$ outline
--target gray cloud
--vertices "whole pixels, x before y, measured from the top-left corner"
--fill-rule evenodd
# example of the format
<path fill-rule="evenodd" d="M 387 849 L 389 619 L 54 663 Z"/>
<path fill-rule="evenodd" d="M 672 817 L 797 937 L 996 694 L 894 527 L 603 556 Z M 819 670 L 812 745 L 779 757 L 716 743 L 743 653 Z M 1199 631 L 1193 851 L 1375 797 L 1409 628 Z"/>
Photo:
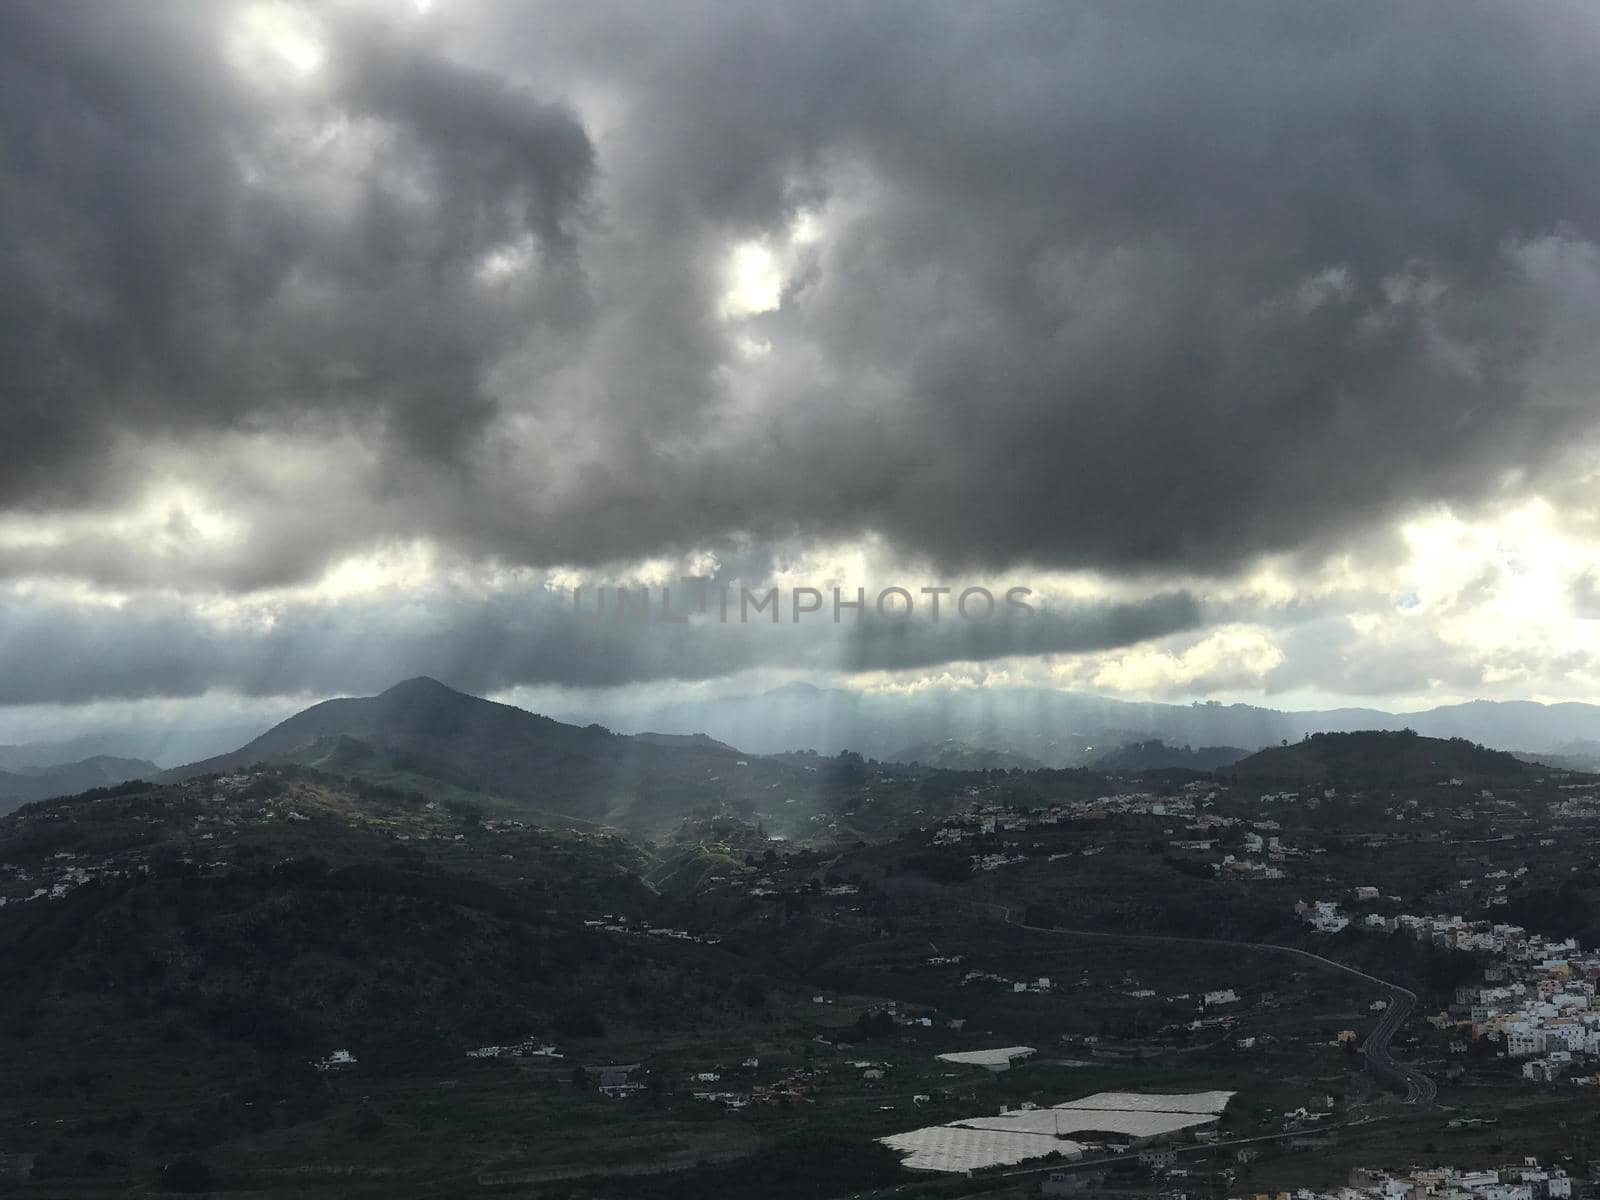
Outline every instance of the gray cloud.
<path fill-rule="evenodd" d="M 404 462 L 454 460 L 492 420 L 497 409 L 483 375 L 509 344 L 542 323 L 569 324 L 583 309 L 582 289 L 563 268 L 593 172 L 592 146 L 571 112 L 506 80 L 439 61 L 370 20 L 331 23 L 327 70 L 303 84 L 254 89 L 228 59 L 230 25 L 244 6 L 156 3 L 129 8 L 9 7 L 0 16 L 0 135 L 8 149 L 0 170 L 0 438 L 10 457 L 0 500 L 20 508 L 70 506 L 136 481 L 137 459 L 109 478 L 103 469 L 116 438 L 282 428 L 303 417 L 360 421 L 396 441 Z M 543 285 L 486 294 L 472 276 L 483 254 L 526 235 L 557 265 Z"/>
<path fill-rule="evenodd" d="M 987 661 L 1010 656 L 1084 652 L 1113 648 L 1200 627 L 1205 621 L 1199 601 L 1187 592 L 1164 593 L 1132 604 L 1095 603 L 1043 609 L 1025 615 L 1008 607 L 1004 595 L 995 595 L 992 611 L 981 596 L 972 596 L 965 619 L 950 614 L 962 589 L 954 589 L 955 594 L 944 599 L 943 617 L 937 623 L 926 618 L 926 599 L 916 595 L 922 617 L 908 620 L 875 620 L 847 627 L 851 641 L 840 665 L 847 671 L 892 670 L 929 666 L 952 661 Z"/>
<path fill-rule="evenodd" d="M 1038 563 L 1139 575 L 1226 573 L 1263 551 L 1320 552 L 1424 501 L 1481 501 L 1515 469 L 1527 480 L 1595 434 L 1593 330 L 1600 321 L 1600 83 L 1593 6 L 1187 6 L 1154 3 L 549 5 L 456 1 L 415 19 L 402 6 L 306 5 L 324 61 L 304 76 L 256 79 L 229 56 L 246 3 L 157 3 L 117 6 L 7 5 L 0 14 L 0 514 L 108 514 L 176 465 L 244 526 L 223 549 L 186 535 L 180 513 L 159 550 L 108 531 L 7 550 L 0 578 L 69 577 L 133 591 L 248 592 L 314 578 L 343 554 L 420 536 L 452 558 L 516 565 L 605 564 L 695 550 L 881 535 L 892 553 L 984 573 Z M 618 640 L 527 615 L 520 601 L 451 601 L 438 591 L 418 625 L 394 602 L 295 613 L 274 633 L 212 638 L 187 621 L 185 601 L 142 597 L 119 618 L 12 606 L 0 616 L 12 701 L 240 690 L 359 690 L 423 669 L 469 686 L 687 678 L 777 662 L 873 668 L 1102 648 L 1192 629 L 1212 616 L 1177 592 L 1122 609 L 1059 610 L 1032 625 L 868 630 L 826 648 L 785 636 L 707 649 L 694 635 Z M 780 308 L 731 323 L 719 314 L 727 254 L 751 238 L 778 246 L 787 271 Z M 782 245 L 801 212 L 823 231 L 814 245 Z M 1351 685 L 1380 686 L 1394 673 L 1376 664 Z"/>
<path fill-rule="evenodd" d="M 267 622 L 252 614 L 226 623 L 200 618 L 186 603 L 169 597 L 144 599 L 118 609 L 0 600 L 0 706 L 202 694 L 214 690 L 252 696 L 377 691 L 404 677 L 425 673 L 478 693 L 528 684 L 591 687 L 664 680 L 699 681 L 756 668 L 790 667 L 817 671 L 895 669 L 953 661 L 1100 649 L 1195 627 L 1204 621 L 1199 603 L 1186 593 L 1162 594 L 1137 603 L 1074 605 L 1010 617 L 999 603 L 991 620 L 945 615 L 936 624 L 922 614 L 908 621 L 881 618 L 871 611 L 833 623 L 829 609 L 794 622 L 792 593 L 780 592 L 780 620 L 770 622 L 770 608 L 740 617 L 740 588 L 734 584 L 726 624 L 712 598 L 704 615 L 683 623 L 663 622 L 660 590 L 650 592 L 650 619 L 620 615 L 614 590 L 601 618 L 593 589 L 579 597 L 538 587 L 483 594 L 440 586 L 412 591 L 403 604 L 388 595 L 349 601 L 275 605 Z M 673 616 L 688 616 L 698 608 L 697 599 L 680 589 L 670 601 Z"/>
<path fill-rule="evenodd" d="M 1600 620 L 1600 580 L 1596 576 L 1596 572 L 1590 569 L 1575 577 L 1569 585 L 1569 597 L 1574 613 L 1582 618 Z"/>
<path fill-rule="evenodd" d="M 1596 656 L 1585 648 L 1486 647 L 1474 653 L 1465 653 L 1427 625 L 1405 623 L 1373 635 L 1364 635 L 1342 618 L 1329 616 L 1284 631 L 1277 641 L 1285 659 L 1265 679 L 1268 695 L 1315 687 L 1329 694 L 1369 697 L 1392 695 L 1514 695 L 1531 684 L 1545 687 L 1568 676 L 1594 670 Z"/>
<path fill-rule="evenodd" d="M 1595 419 L 1588 393 L 1541 390 L 1559 330 L 1600 318 L 1584 269 L 1596 229 L 1594 164 L 1571 116 L 1600 117 L 1600 89 L 1578 65 L 1596 42 L 1593 16 L 1573 6 L 1530 16 L 1507 9 L 1341 8 L 1337 13 L 1264 15 L 1259 5 L 1224 5 L 1200 14 L 1159 4 L 989 9 L 823 7 L 790 17 L 765 7 L 713 8 L 656 36 L 602 36 L 634 11 L 602 8 L 539 35 L 635 100 L 617 138 L 624 211 L 667 235 L 657 250 L 692 278 L 710 225 L 728 236 L 775 230 L 816 196 L 847 214 L 776 313 L 758 323 L 779 363 L 761 378 L 769 415 L 723 453 L 627 455 L 629 487 L 602 491 L 578 542 L 636 552 L 728 521 L 718 496 L 744 498 L 730 518 L 766 535 L 798 525 L 837 534 L 869 527 L 948 561 L 1225 569 L 1256 552 L 1326 542 L 1428 498 L 1476 499 L 1512 465 L 1533 469 Z M 705 355 L 658 380 L 654 403 L 619 400 L 619 423 L 664 410 L 715 445 L 724 423 L 720 359 Z M 497 39 L 520 53 L 533 47 L 489 8 Z M 545 532 L 534 525 L 521 551 L 539 558 Z M 788 373 L 784 351 L 816 350 Z"/>
<path fill-rule="evenodd" d="M 1600 117 L 1595 20 L 1585 8 L 1346 7 L 1316 14 L 1222 4 L 1202 15 L 1164 5 L 779 7 L 455 6 L 437 28 L 350 9 L 320 10 L 328 67 L 301 87 L 252 88 L 219 51 L 237 6 L 150 5 L 128 8 L 15 7 L 6 12 L 3 431 L 17 458 L 4 495 L 16 507 L 62 504 L 128 480 L 100 470 L 114 435 L 273 427 L 309 417 L 371 422 L 394 443 L 365 487 L 390 502 L 374 524 L 324 523 L 329 545 L 420 532 L 516 561 L 609 561 L 729 535 L 883 532 L 899 545 L 953 562 L 1215 567 L 1344 532 L 1425 497 L 1474 497 L 1507 465 L 1535 466 L 1594 416 L 1529 386 L 1555 331 L 1600 317 L 1582 262 L 1600 225 L 1589 125 Z M 842 212 L 779 310 L 754 323 L 775 348 L 741 421 L 729 419 L 731 338 L 715 317 L 717 255 L 835 202 Z M 526 238 L 540 268 L 500 293 L 473 278 L 485 255 Z M 599 151 L 567 100 L 599 93 L 615 115 Z M 497 458 L 510 414 L 547 421 L 563 440 L 534 436 Z M 253 514 L 262 525 L 289 518 L 300 495 Z"/>

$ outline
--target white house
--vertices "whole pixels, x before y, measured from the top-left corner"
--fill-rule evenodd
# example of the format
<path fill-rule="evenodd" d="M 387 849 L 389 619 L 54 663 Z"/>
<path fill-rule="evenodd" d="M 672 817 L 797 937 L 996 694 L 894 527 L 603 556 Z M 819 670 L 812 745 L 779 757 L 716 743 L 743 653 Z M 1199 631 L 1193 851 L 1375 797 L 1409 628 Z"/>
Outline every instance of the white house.
<path fill-rule="evenodd" d="M 1527 1022 L 1512 1022 L 1504 1027 L 1508 1056 L 1513 1057 L 1527 1057 L 1540 1053 L 1543 1048 L 1543 1035 L 1539 1029 Z"/>

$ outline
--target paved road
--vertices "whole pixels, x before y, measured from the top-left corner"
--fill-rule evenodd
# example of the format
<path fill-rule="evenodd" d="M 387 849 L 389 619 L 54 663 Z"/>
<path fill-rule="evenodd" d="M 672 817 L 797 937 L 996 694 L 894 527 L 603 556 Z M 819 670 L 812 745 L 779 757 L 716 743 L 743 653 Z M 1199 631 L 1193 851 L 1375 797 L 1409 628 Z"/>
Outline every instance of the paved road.
<path fill-rule="evenodd" d="M 1437 1098 L 1437 1085 L 1429 1077 L 1395 1060 L 1391 1047 L 1393 1036 L 1415 1008 L 1417 996 L 1408 989 L 1313 952 L 1290 946 L 1228 939 L 1212 939 L 1171 935 L 1137 934 L 1028 925 L 1013 917 L 1010 906 L 978 902 L 978 906 L 999 915 L 1003 921 L 1016 927 L 1037 932 L 1101 940 L 1166 944 L 1208 945 L 1294 956 L 1325 968 L 1356 977 L 1377 986 L 1385 992 L 1388 1004 L 1377 1025 L 1361 1043 L 1360 1051 L 1369 1068 L 1380 1080 L 1405 1087 L 1407 1103 L 1424 1107 L 1431 1106 Z"/>
<path fill-rule="evenodd" d="M 491 1186 L 572 1181 L 586 1178 L 664 1174 L 692 1169 L 702 1164 L 723 1165 L 751 1157 L 756 1151 L 756 1146 L 744 1149 L 710 1152 L 691 1149 L 666 1155 L 647 1161 L 484 1171 L 476 1176 L 479 1186 Z"/>

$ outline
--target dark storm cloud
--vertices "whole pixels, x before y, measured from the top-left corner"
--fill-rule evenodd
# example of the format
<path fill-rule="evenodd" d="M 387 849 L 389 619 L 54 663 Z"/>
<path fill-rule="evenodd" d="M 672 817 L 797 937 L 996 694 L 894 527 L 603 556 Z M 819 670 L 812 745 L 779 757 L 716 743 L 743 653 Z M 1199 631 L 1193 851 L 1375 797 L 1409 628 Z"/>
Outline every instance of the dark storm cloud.
<path fill-rule="evenodd" d="M 1344 535 L 1426 498 L 1474 499 L 1513 466 L 1535 469 L 1595 416 L 1588 393 L 1540 391 L 1533 377 L 1551 378 L 1552 331 L 1600 318 L 1593 291 L 1551 265 L 1588 263 L 1600 221 L 1600 163 L 1587 147 L 1600 122 L 1596 21 L 1584 7 L 1117 5 L 707 6 L 651 10 L 598 6 L 538 29 L 537 39 L 632 100 L 612 141 L 620 212 L 662 234 L 653 252 L 692 277 L 711 228 L 728 238 L 781 229 L 799 207 L 840 205 L 840 218 L 777 312 L 753 324 L 776 349 L 760 383 L 771 410 L 748 438 L 689 458 L 622 441 L 629 484 L 591 496 L 591 522 L 574 513 L 576 542 L 628 554 L 735 521 L 757 531 L 874 529 L 945 560 L 1224 569 L 1251 555 Z M 652 404 L 617 390 L 619 422 L 665 413 L 711 440 L 725 429 L 719 357 L 695 360 L 689 336 Z M 479 11 L 507 53 L 539 53 L 516 17 L 492 5 Z M 521 550 L 538 558 L 544 534 L 533 527 Z M 784 353 L 813 350 L 787 373 Z"/>
<path fill-rule="evenodd" d="M 881 531 L 898 547 L 946 561 L 1223 569 L 1245 557 L 1348 532 L 1422 498 L 1474 498 L 1511 466 L 1535 467 L 1593 419 L 1592 404 L 1531 385 L 1563 376 L 1549 334 L 1600 315 L 1582 270 L 1600 226 L 1600 84 L 1595 17 L 1582 7 L 1056 4 L 451 6 L 427 21 L 351 6 L 308 7 L 326 62 L 304 79 L 253 81 L 228 56 L 243 5 L 11 6 L 4 11 L 2 436 L 14 456 L 0 499 L 20 508 L 58 505 L 124 483 L 139 461 L 105 456 L 118 435 L 322 427 L 309 419 L 368 422 L 389 442 L 365 489 L 386 507 L 358 524 L 329 520 L 302 570 L 365 538 L 422 533 L 510 560 L 609 562 L 746 532 L 760 538 Z M 783 309 L 749 323 L 774 351 L 742 385 L 728 382 L 735 341 L 716 313 L 721 258 L 737 240 L 778 233 L 803 209 L 818 212 L 828 234 L 791 275 Z M 537 252 L 538 271 L 496 293 L 475 276 L 487 254 L 522 239 Z M 603 204 L 595 195 L 597 145 L 568 104 L 587 100 L 603 117 Z M 496 458 L 511 413 L 559 419 Z M 292 517 L 300 493 L 248 514 L 261 528 Z M 594 471 L 582 488 L 551 485 L 582 465 Z"/>
<path fill-rule="evenodd" d="M 947 567 L 1086 566 L 1148 578 L 1227 573 L 1260 552 L 1345 545 L 1425 500 L 1470 504 L 1590 443 L 1600 302 L 1600 22 L 1591 5 L 1039 3 L 440 4 L 424 18 L 397 4 L 276 5 L 276 18 L 305 20 L 322 58 L 314 70 L 252 68 L 271 40 L 239 33 L 260 5 L 0 5 L 0 515 L 111 514 L 138 491 L 175 476 L 239 526 L 223 541 L 188 536 L 179 510 L 157 546 L 106 531 L 24 539 L 0 563 L 0 579 L 59 576 L 114 589 L 248 592 L 314 579 L 348 552 L 430 539 L 449 563 L 603 565 L 731 546 L 796 550 L 880 534 L 886 557 Z M 868 630 L 821 650 L 792 636 L 703 646 L 687 633 L 641 641 L 535 622 L 499 602 L 435 603 L 420 626 L 395 597 L 354 609 L 300 609 L 276 631 L 211 636 L 185 625 L 183 601 L 139 600 L 119 618 L 15 608 L 3 615 L 12 698 L 380 687 L 392 660 L 472 686 L 687 678 L 775 662 L 874 668 L 1112 647 L 1189 629 L 1218 615 L 1175 593 L 1123 609 L 1061 610 L 1029 627 Z M 764 238 L 785 274 L 779 309 L 733 320 L 720 311 L 731 249 Z M 790 245 L 787 233 L 804 212 L 821 236 Z M 65 654 L 53 668 L 17 629 Z"/>
<path fill-rule="evenodd" d="M 1083 652 L 1110 649 L 1197 628 L 1205 622 L 1200 603 L 1188 592 L 1175 592 L 1128 604 L 1091 604 L 1036 611 L 1027 616 L 1008 608 L 1004 596 L 992 596 L 992 604 L 975 594 L 965 606 L 967 617 L 949 615 L 956 598 L 946 598 L 943 619 L 876 620 L 851 627 L 849 647 L 840 666 L 849 671 L 892 670 L 930 666 L 953 661 L 987 661 L 1011 656 Z"/>
<path fill-rule="evenodd" d="M 398 442 L 379 489 L 436 458 L 461 464 L 504 403 L 539 404 L 558 386 L 598 395 L 588 441 L 613 474 L 574 503 L 507 496 L 486 467 L 450 503 L 394 507 L 389 523 L 532 560 L 604 560 L 727 533 L 883 530 L 904 545 L 950 559 L 1210 566 L 1369 520 L 1415 498 L 1475 493 L 1500 466 L 1536 463 L 1586 412 L 1532 404 L 1527 372 L 1544 328 L 1578 299 L 1531 282 L 1506 247 L 1560 231 L 1575 255 L 1598 227 L 1596 21 L 1581 7 L 1117 5 L 461 7 L 448 47 L 488 65 L 464 67 L 422 30 L 339 6 L 319 10 L 328 66 L 307 81 L 254 88 L 226 58 L 235 5 L 9 6 L 4 13 L 4 438 L 16 460 L 3 485 L 12 504 L 44 504 L 114 484 L 100 468 L 115 433 L 259 426 L 305 410 L 376 417 Z M 872 181 L 767 329 L 780 351 L 806 344 L 831 368 L 825 385 L 785 367 L 761 381 L 770 414 L 730 446 L 684 449 L 717 421 L 729 340 L 716 329 L 710 260 L 734 240 L 775 230 L 806 205 L 822 212 L 851 169 Z M 610 95 L 610 206 L 587 250 L 609 308 L 576 373 L 554 383 L 537 363 L 494 392 L 485 375 L 545 323 L 574 336 L 594 318 L 577 223 L 590 196 L 594 148 L 558 93 Z M 525 235 L 542 250 L 538 282 L 513 295 L 486 295 L 470 278 L 483 254 Z M 326 124 L 372 121 L 364 156 L 313 150 Z"/>
<path fill-rule="evenodd" d="M 52 604 L 19 599 L 0 600 L 0 706 L 197 695 L 216 690 L 251 696 L 377 691 L 404 677 L 424 673 L 481 693 L 526 684 L 610 686 L 657 680 L 704 680 L 758 667 L 862 670 L 913 667 L 948 661 L 1096 649 L 1191 628 L 1202 621 L 1199 605 L 1186 594 L 1159 595 L 1142 602 L 1107 605 L 1083 604 L 1011 618 L 998 609 L 991 620 L 891 621 L 870 614 L 833 624 L 828 612 L 793 622 L 791 596 L 781 595 L 781 619 L 774 623 L 760 612 L 741 622 L 736 588 L 729 624 L 710 617 L 680 624 L 660 621 L 660 592 L 652 593 L 651 620 L 617 616 L 614 595 L 606 617 L 598 619 L 592 591 L 575 606 L 569 593 L 535 588 L 486 595 L 434 588 L 410 594 L 403 605 L 386 596 L 339 603 L 301 603 L 274 607 L 269 623 L 256 615 L 225 623 L 197 618 L 188 606 L 170 598 L 142 600 L 116 609 Z M 680 593 L 670 603 L 676 615 L 688 614 L 696 604 Z"/>
<path fill-rule="evenodd" d="M 485 251 L 526 234 L 561 262 L 592 175 L 592 149 L 571 113 L 499 78 L 433 61 L 374 21 L 330 22 L 325 71 L 259 88 L 229 58 L 243 5 L 156 3 L 133 5 L 13 5 L 0 10 L 0 414 L 0 442 L 7 454 L 0 504 L 28 508 L 68 505 L 129 484 L 138 464 L 123 461 L 123 478 L 107 477 L 108 453 L 119 435 L 158 436 L 280 426 L 306 414 L 360 419 L 430 457 L 458 455 L 494 415 L 481 375 L 515 334 L 582 309 L 570 283 L 559 295 L 482 293 L 471 274 Z M 359 161 L 319 155 L 318 138 L 352 120 L 372 123 Z"/>

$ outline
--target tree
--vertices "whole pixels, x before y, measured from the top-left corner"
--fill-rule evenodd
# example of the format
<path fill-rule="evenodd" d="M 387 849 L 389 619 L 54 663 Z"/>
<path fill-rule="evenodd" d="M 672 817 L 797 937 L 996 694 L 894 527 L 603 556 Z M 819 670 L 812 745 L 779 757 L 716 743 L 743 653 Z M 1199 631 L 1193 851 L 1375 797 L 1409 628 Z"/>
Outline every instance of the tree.
<path fill-rule="evenodd" d="M 666 1102 L 668 1095 L 667 1079 L 664 1073 L 657 1071 L 648 1071 L 645 1080 L 647 1098 L 653 1107 L 662 1107 Z"/>
<path fill-rule="evenodd" d="M 895 1021 L 885 1009 L 861 1013 L 856 1022 L 856 1030 L 860 1040 L 891 1036 L 895 1033 Z"/>
<path fill-rule="evenodd" d="M 453 799 L 446 801 L 445 807 L 465 828 L 475 828 L 480 825 L 483 819 L 483 808 L 475 802 L 465 800 Z"/>
<path fill-rule="evenodd" d="M 187 1193 L 203 1192 L 210 1188 L 212 1181 L 211 1171 L 203 1161 L 193 1156 L 182 1156 L 163 1166 L 160 1172 L 160 1184 L 168 1191 Z"/>
<path fill-rule="evenodd" d="M 743 1006 L 754 1009 L 762 1007 L 766 1002 L 767 989 L 764 981 L 754 976 L 745 976 L 738 981 L 734 988 L 734 995 Z"/>
<path fill-rule="evenodd" d="M 369 1140 L 377 1135 L 383 1128 L 384 1122 L 380 1114 L 364 1103 L 357 1112 L 353 1128 L 356 1136 L 362 1140 Z"/>
<path fill-rule="evenodd" d="M 559 1013 L 552 1022 L 552 1027 L 559 1035 L 570 1038 L 596 1038 L 604 1036 L 605 1031 L 603 1023 L 593 1011 L 585 1007 L 572 1006 Z"/>

